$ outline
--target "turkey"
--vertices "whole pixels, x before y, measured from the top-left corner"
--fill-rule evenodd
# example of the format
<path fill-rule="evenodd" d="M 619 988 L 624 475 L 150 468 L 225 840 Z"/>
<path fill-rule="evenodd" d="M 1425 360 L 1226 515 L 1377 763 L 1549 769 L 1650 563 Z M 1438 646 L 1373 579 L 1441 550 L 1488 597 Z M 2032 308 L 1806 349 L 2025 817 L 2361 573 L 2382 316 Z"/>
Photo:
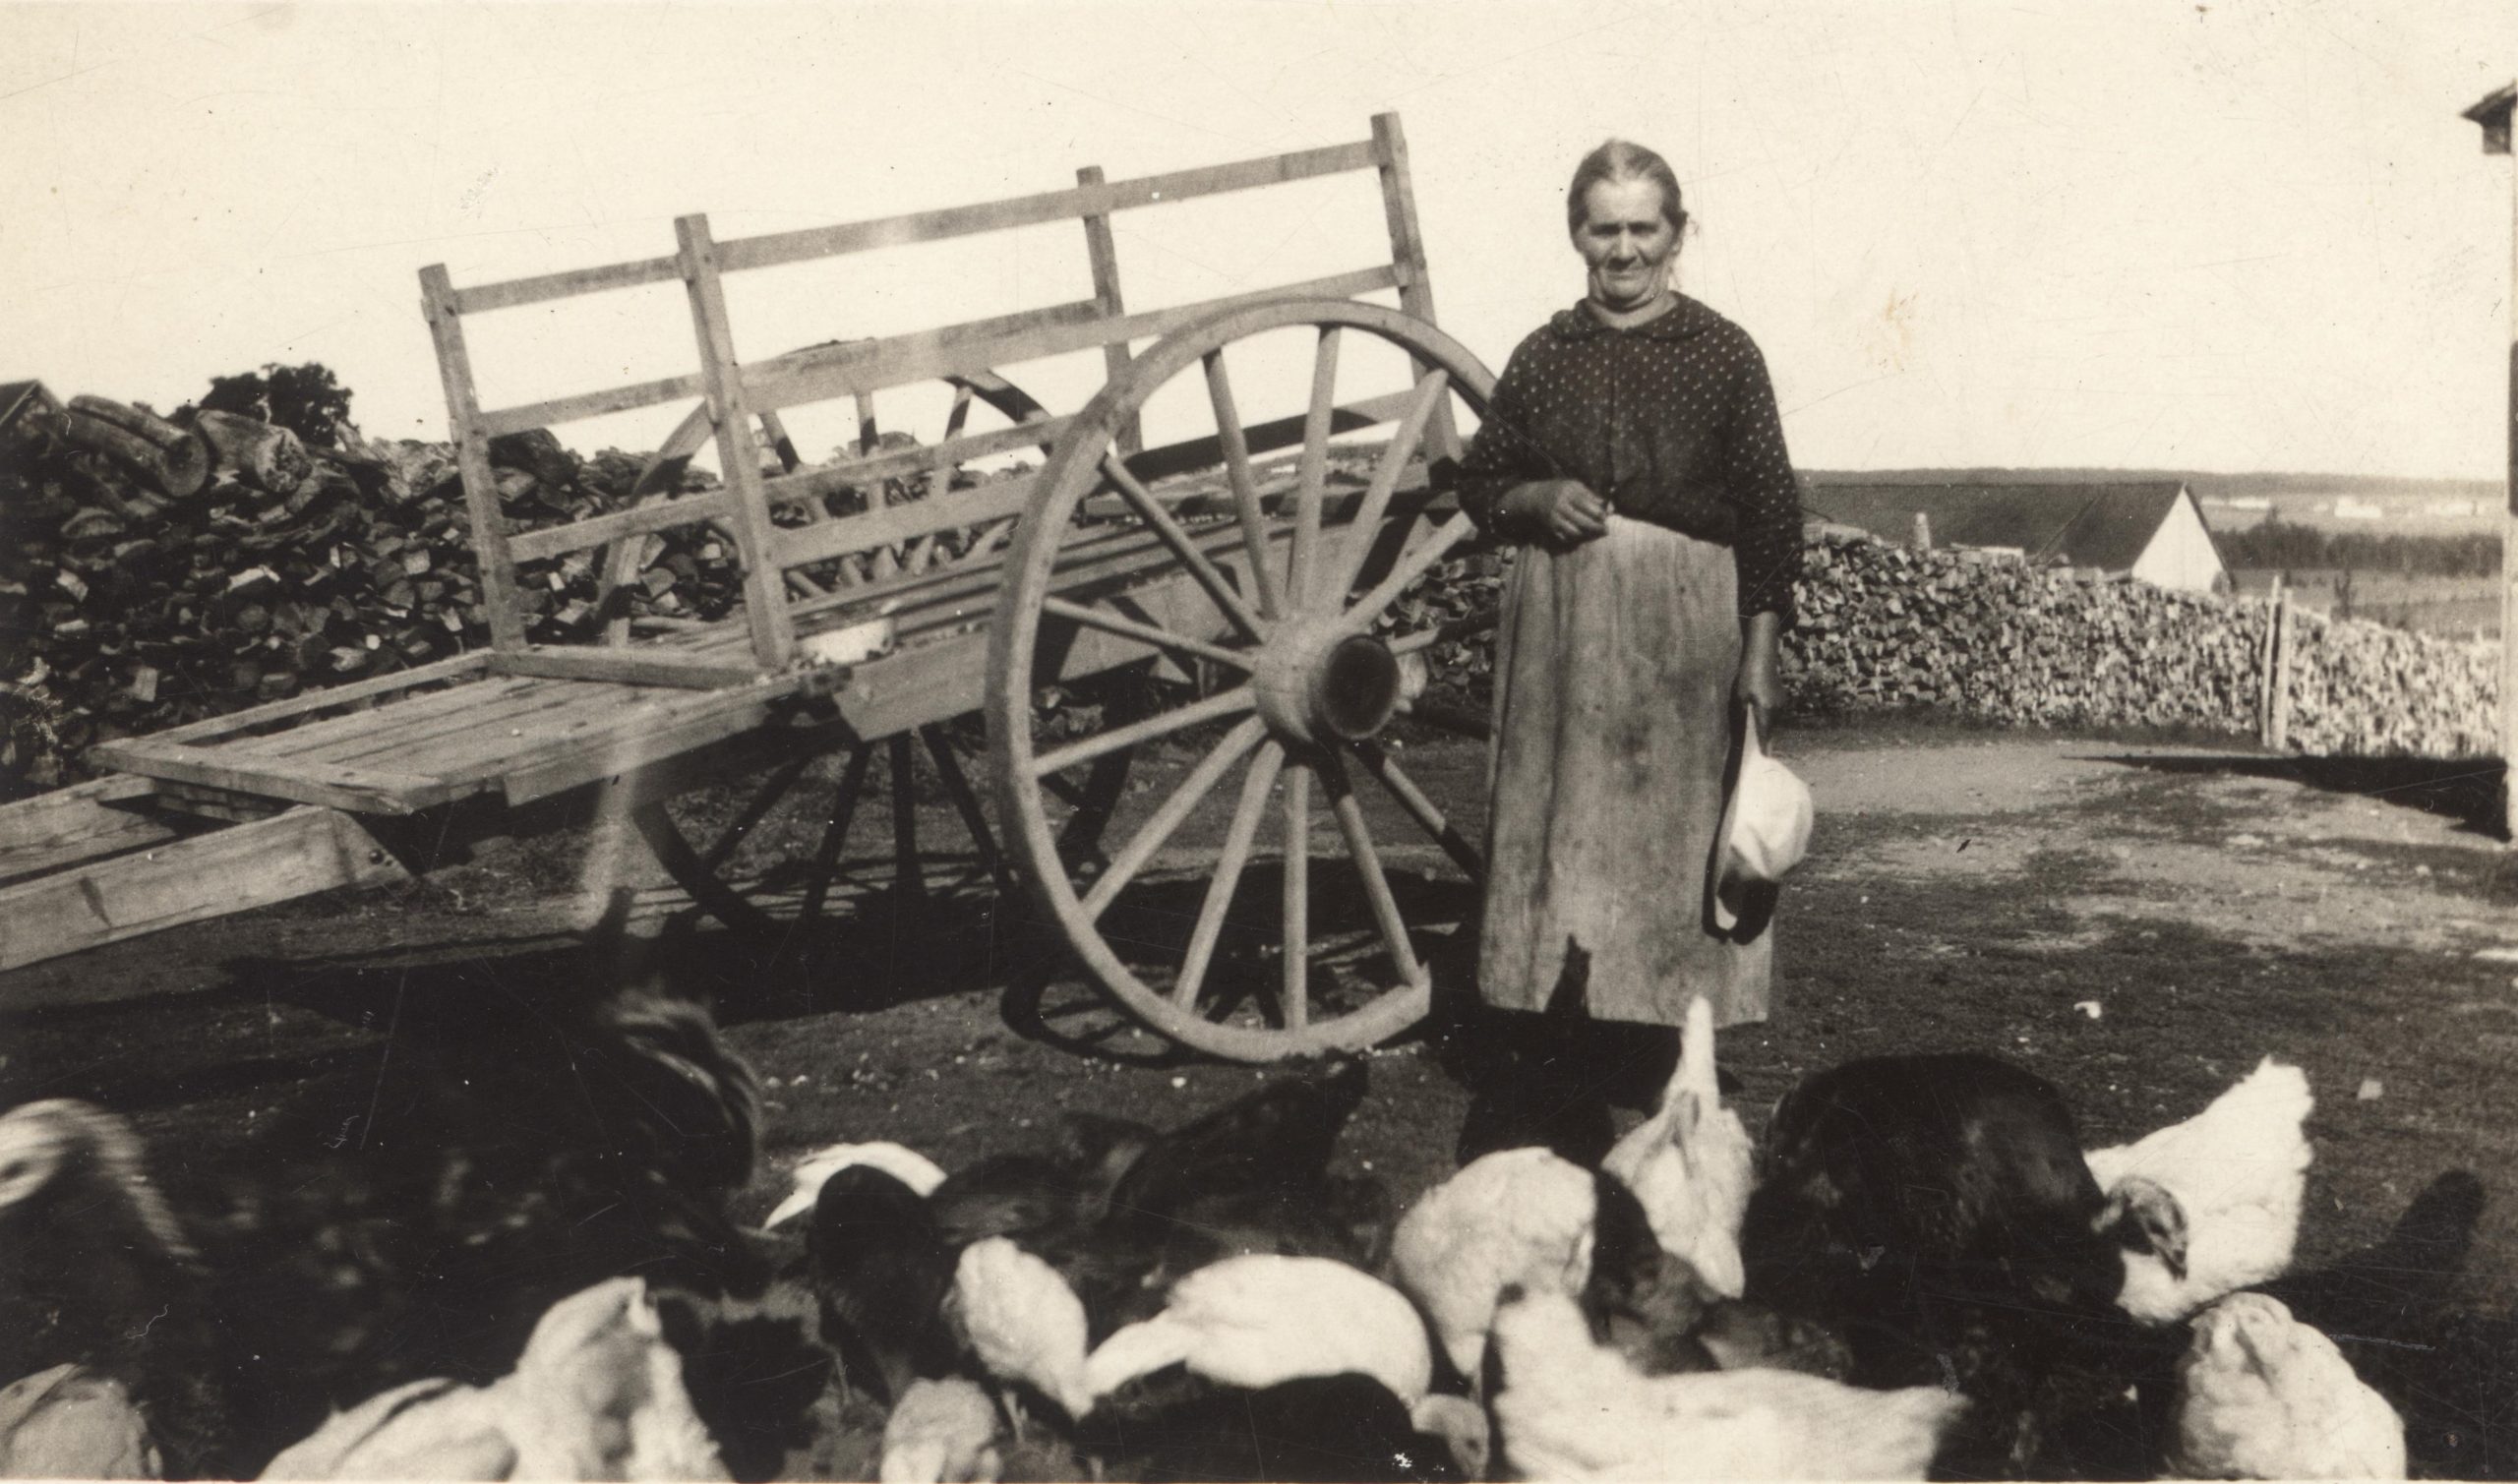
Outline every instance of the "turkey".
<path fill-rule="evenodd" d="M 1391 1243 L 1391 1262 L 1397 1283 L 1422 1306 L 1449 1361 L 1464 1378 L 1479 1376 L 1497 1294 L 1514 1283 L 1534 1291 L 1580 1292 L 1590 1271 L 1596 1176 L 1542 1147 L 1502 1150 L 1479 1157 L 1419 1198 L 1400 1220 Z"/>
<path fill-rule="evenodd" d="M 1356 1373 L 1372 1378 L 1411 1408 L 1431 1389 L 1431 1355 L 1423 1320 L 1404 1295 L 1369 1275 L 1328 1259 L 1256 1254 L 1228 1259 L 1187 1276 L 1171 1288 L 1162 1314 L 1116 1331 L 1091 1352 L 1084 1369 L 1085 1391 L 1097 1400 L 1135 1379 L 1176 1364 L 1208 1380 L 1251 1391 L 1301 1378 Z"/>
<path fill-rule="evenodd" d="M 2039 1077 L 1987 1055 L 1952 1053 L 1862 1059 L 1808 1077 L 1781 1100 L 1765 1136 L 1763 1180 L 1750 1200 L 1741 1238 L 1749 1299 L 1841 1331 L 1853 1356 L 1849 1380 L 1868 1387 L 1949 1385 L 1976 1400 L 1949 1461 L 1956 1470 L 2014 1475 L 2034 1457 L 2041 1434 L 2033 1409 L 2050 1375 L 2065 1367 L 2116 1376 L 2149 1369 L 2117 1301 L 2124 1279 L 2123 1252 L 2151 1250 L 2155 1229 L 2102 1194 L 2085 1161 L 2072 1118 L 2059 1092 Z"/>
<path fill-rule="evenodd" d="M 2125 1146 L 2092 1152 L 2086 1157 L 2093 1175 L 2113 1204 L 2144 1214 L 2161 1229 L 2150 1250 L 2127 1248 L 2120 1306 L 2139 1322 L 2172 1325 L 2229 1294 L 2278 1278 L 2291 1264 L 2312 1151 L 2304 1129 L 2314 1102 L 2304 1071 L 2268 1058 L 2195 1116 Z"/>
<path fill-rule="evenodd" d="M 967 1379 L 954 1377 L 939 1380 L 922 1379 L 910 1384 L 893 1407 L 884 1426 L 878 1477 L 882 1484 L 990 1484 L 1001 1476 L 1003 1462 L 997 1444 L 1001 1426 L 995 1402 L 984 1389 Z"/>
<path fill-rule="evenodd" d="M 808 1238 L 808 1257 L 825 1340 L 840 1357 L 849 1381 L 896 1404 L 917 1378 L 942 1378 L 952 1365 L 953 1347 L 940 1308 L 954 1280 L 958 1257 L 916 1190 L 877 1166 L 854 1164 L 837 1172 L 818 1187 Z"/>
<path fill-rule="evenodd" d="M 965 1247 L 958 1257 L 953 1286 L 944 1306 L 947 1320 L 983 1372 L 999 1381 L 1018 1384 L 1049 1399 L 1072 1418 L 1087 1414 L 1095 1399 L 1085 1375 L 1088 1323 L 1084 1304 L 1052 1266 L 1004 1237 L 989 1237 Z"/>
<path fill-rule="evenodd" d="M 2193 1319 L 2190 1342 L 2178 1367 L 2180 1389 L 2168 1460 L 2173 1473 L 2187 1478 L 2292 1479 L 2400 1479 L 2406 1477 L 2407 1459 L 2403 1424 L 2386 1400 L 2359 1379 L 2330 1337 L 2296 1320 L 2279 1300 L 2260 1293 L 2239 1293 L 2217 1303 Z"/>
<path fill-rule="evenodd" d="M 812 1210 L 822 1185 L 842 1170 L 862 1166 L 880 1170 L 899 1180 L 923 1200 L 946 1179 L 945 1172 L 924 1156 L 895 1142 L 834 1144 L 805 1156 L 793 1168 L 791 1191 L 761 1223 L 770 1229 Z"/>
<path fill-rule="evenodd" d="M 570 1005 L 537 1007 L 533 1030 L 430 1046 L 399 1039 L 370 1076 L 310 1089 L 226 1164 L 169 1190 L 151 1178 L 137 1136 L 109 1111 L 61 1100 L 24 1105 L 0 1116 L 0 1243 L 16 1259 L 0 1276 L 8 1358 L 22 1374 L 66 1362 L 90 1364 L 131 1389 L 173 1471 L 251 1476 L 282 1446 L 309 1433 L 329 1412 L 419 1379 L 485 1385 L 513 1366 L 540 1316 L 562 1297 L 632 1271 L 700 1294 L 759 1290 L 767 1266 L 728 1216 L 727 1197 L 750 1178 L 759 1112 L 752 1072 L 722 1043 L 706 1011 L 642 980 L 617 992 L 599 983 Z"/>
<path fill-rule="evenodd" d="M 77 1365 L 65 1364 L 20 1378 L 0 1390 L 0 1478 L 114 1479 L 162 1477 L 162 1462 L 145 1417 L 120 1382 Z"/>
<path fill-rule="evenodd" d="M 641 1279 L 625 1276 L 559 1302 L 541 1318 L 513 1370 L 484 1389 L 445 1380 L 420 1381 L 388 1391 L 333 1418 L 309 1438 L 279 1453 L 261 1476 L 269 1479 L 421 1478 L 570 1480 L 711 1480 L 729 1475 L 683 1384 L 680 1358 L 664 1338 L 660 1320 Z"/>
<path fill-rule="evenodd" d="M 1493 1334 L 1502 1377 L 1492 1403 L 1504 1460 L 1521 1477 L 1554 1479 L 1922 1479 L 1942 1435 L 1966 1403 L 1937 1387 L 1874 1392 L 1789 1371 L 1750 1370 L 1646 1377 L 1594 1341 L 1577 1303 L 1565 1296 L 1513 1292 L 1499 1309 Z"/>
<path fill-rule="evenodd" d="M 1624 1182 L 1638 1197 L 1663 1249 L 1685 1260 L 1706 1283 L 1724 1297 L 1740 1298 L 1745 1282 L 1738 1234 L 1753 1180 L 1755 1147 L 1736 1113 L 1722 1106 L 1716 1076 L 1712 1013 L 1709 1001 L 1699 995 L 1689 1006 L 1680 1060 L 1656 1111 L 1619 1140 L 1602 1161 L 1602 1169 Z"/>

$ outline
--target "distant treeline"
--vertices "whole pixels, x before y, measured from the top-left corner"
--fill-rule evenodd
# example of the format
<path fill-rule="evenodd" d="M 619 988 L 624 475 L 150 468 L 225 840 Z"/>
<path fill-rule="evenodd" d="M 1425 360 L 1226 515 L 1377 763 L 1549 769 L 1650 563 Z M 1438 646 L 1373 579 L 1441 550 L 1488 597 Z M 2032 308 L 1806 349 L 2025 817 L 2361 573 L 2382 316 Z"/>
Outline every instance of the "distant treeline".
<path fill-rule="evenodd" d="M 2277 516 L 2246 529 L 2215 533 L 2214 539 L 2227 565 L 2235 569 L 2334 568 L 2412 575 L 2482 576 L 2500 571 L 2500 539 L 2495 533 L 2480 532 L 2451 535 L 2414 535 L 2325 530 L 2281 520 Z"/>

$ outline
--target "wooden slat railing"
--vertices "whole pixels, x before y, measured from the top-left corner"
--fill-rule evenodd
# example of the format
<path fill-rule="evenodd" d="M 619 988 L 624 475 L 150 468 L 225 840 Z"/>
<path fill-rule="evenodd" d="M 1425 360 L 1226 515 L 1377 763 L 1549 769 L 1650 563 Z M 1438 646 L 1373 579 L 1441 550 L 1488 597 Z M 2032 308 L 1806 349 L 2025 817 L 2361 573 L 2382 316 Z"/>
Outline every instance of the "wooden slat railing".
<path fill-rule="evenodd" d="M 1028 503 L 1033 480 L 1016 478 L 791 529 L 771 524 L 772 508 L 1055 440 L 1069 420 L 1054 418 L 782 476 L 763 476 L 751 421 L 800 404 L 841 397 L 865 399 L 882 389 L 1100 347 L 1110 375 L 1127 365 L 1132 343 L 1239 306 L 1292 297 L 1350 298 L 1395 288 L 1403 308 L 1430 321 L 1433 305 L 1396 114 L 1379 115 L 1365 141 L 1110 183 L 1088 167 L 1071 190 L 716 242 L 703 215 L 679 219 L 675 255 L 453 288 L 441 265 L 422 270 L 424 296 L 441 365 L 496 653 L 521 657 L 528 650 L 514 565 L 707 519 L 729 527 L 744 563 L 746 622 L 756 666 L 782 670 L 793 653 L 794 627 L 780 572 L 1014 514 Z M 736 363 L 720 279 L 727 273 L 1063 220 L 1083 224 L 1094 297 L 920 331 L 824 347 L 743 366 Z M 1371 267 L 1155 311 L 1125 313 L 1109 220 L 1116 212 L 1368 169 L 1378 174 L 1390 240 L 1390 261 Z M 486 448 L 493 437 L 702 396 L 715 426 L 726 488 L 516 535 L 507 532 Z M 484 411 L 480 408 L 459 318 L 677 279 L 687 288 L 701 364 L 698 372 Z M 523 669 L 653 681 L 663 672 L 619 658 L 557 662 L 536 650 Z M 1340 429 L 1396 417 L 1402 394 L 1336 409 Z M 1132 428 L 1121 451 L 1154 466 L 1197 456 L 1198 443 L 1139 454 Z M 1299 439 L 1301 418 L 1251 430 L 1254 449 Z M 710 683 L 715 676 L 683 666 L 665 683 Z M 1446 424 L 1433 437 L 1436 448 L 1457 445 Z"/>

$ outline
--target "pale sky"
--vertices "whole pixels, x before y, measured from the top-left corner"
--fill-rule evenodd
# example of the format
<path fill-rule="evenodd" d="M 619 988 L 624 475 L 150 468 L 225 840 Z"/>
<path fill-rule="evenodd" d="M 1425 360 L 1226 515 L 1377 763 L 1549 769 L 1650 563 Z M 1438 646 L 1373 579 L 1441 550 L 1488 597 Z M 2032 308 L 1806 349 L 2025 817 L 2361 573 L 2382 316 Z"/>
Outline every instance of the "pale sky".
<path fill-rule="evenodd" d="M 1562 224 L 1563 183 L 1584 149 L 1614 133 L 1660 148 L 1681 176 L 1697 223 L 1681 254 L 1681 285 L 1748 327 L 1773 370 L 1794 460 L 1805 467 L 2072 464 L 2491 477 L 2501 470 L 2512 223 L 2510 161 L 2484 155 L 2461 110 L 2518 72 L 2518 17 L 2505 0 L 2075 0 L 1708 4 L 1283 3 L 1265 4 L 28 6 L 0 6 L 0 374 L 172 408 L 225 371 L 317 359 L 339 373 L 369 433 L 444 438 L 445 408 L 415 288 L 420 267 L 444 261 L 460 284 L 671 253 L 674 216 L 704 210 L 720 238 L 1061 188 L 1094 162 L 1114 179 L 1364 138 L 1372 112 L 1399 109 L 1410 146 L 1440 322 L 1491 365 L 1582 284 Z M 743 354 L 980 317 L 1089 294 L 1078 234 L 1069 228 L 759 274 L 733 299 Z M 1368 266 L 1383 245 L 1371 187 L 1355 176 L 1187 220 L 1195 206 L 1118 218 L 1131 309 Z M 510 402 L 694 369 L 678 286 L 473 321 L 487 398 Z M 654 445 L 654 415 L 562 429 L 579 446 Z M 1089 367 L 1007 371 L 1069 409 L 1093 388 Z"/>

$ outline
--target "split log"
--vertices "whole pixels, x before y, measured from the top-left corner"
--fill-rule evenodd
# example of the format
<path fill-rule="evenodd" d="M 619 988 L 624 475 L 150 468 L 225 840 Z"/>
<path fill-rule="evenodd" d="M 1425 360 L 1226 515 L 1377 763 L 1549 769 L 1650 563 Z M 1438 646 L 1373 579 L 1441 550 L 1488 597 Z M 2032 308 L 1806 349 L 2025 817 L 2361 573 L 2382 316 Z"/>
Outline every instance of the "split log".
<path fill-rule="evenodd" d="M 205 410 L 197 416 L 197 425 L 215 450 L 220 468 L 233 470 L 244 483 L 269 494 L 285 494 L 294 490 L 312 469 L 312 461 L 297 437 L 291 430 L 236 414 Z"/>
<path fill-rule="evenodd" d="M 57 424 L 62 436 L 75 445 L 110 457 L 153 491 L 175 499 L 187 499 L 200 493 L 209 481 L 211 467 L 210 451 L 193 432 L 127 405 L 96 396 L 83 395 L 72 398 Z"/>

